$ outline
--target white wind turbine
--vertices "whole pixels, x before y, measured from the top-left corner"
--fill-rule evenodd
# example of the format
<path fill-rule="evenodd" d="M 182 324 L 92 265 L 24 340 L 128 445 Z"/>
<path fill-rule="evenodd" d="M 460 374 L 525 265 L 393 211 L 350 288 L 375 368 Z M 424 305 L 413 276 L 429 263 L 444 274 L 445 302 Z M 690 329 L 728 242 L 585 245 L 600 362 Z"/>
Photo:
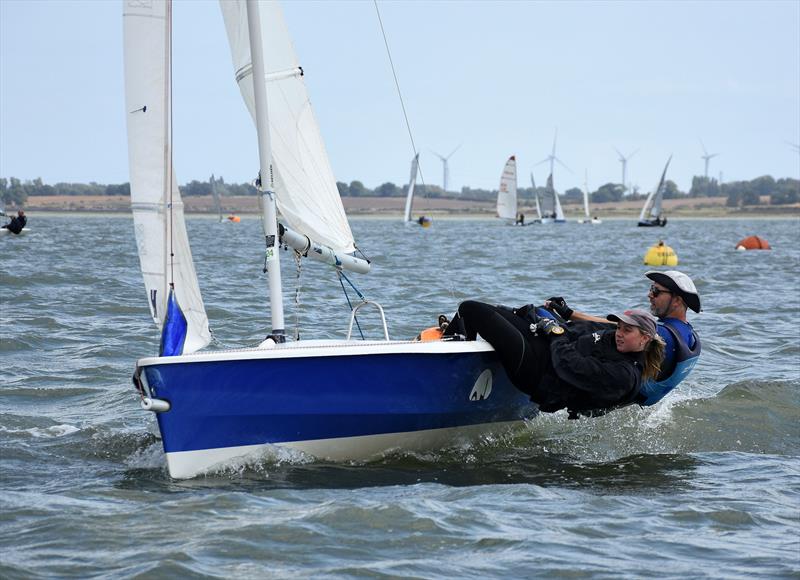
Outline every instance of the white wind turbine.
<path fill-rule="evenodd" d="M 709 154 L 705 148 L 704 143 L 700 140 L 703 151 L 704 151 L 704 155 L 701 156 L 702 160 L 703 158 L 705 163 L 704 177 L 708 180 L 708 175 L 709 163 L 710 159 L 719 155 L 718 153 Z"/>
<path fill-rule="evenodd" d="M 622 179 L 623 193 L 627 191 L 626 178 L 626 174 L 627 162 L 640 150 L 638 149 L 626 157 L 621 153 L 618 149 L 614 148 L 619 156 L 619 160 L 622 165 Z"/>
<path fill-rule="evenodd" d="M 447 192 L 449 177 L 449 172 L 448 159 L 464 144 L 459 144 L 451 153 L 446 156 L 444 156 L 434 151 L 432 152 L 440 158 L 443 164 L 443 188 L 444 192 Z"/>
<path fill-rule="evenodd" d="M 550 175 L 554 174 L 553 173 L 554 167 L 554 162 L 557 162 L 561 165 L 571 173 L 572 173 L 571 169 L 567 166 L 556 156 L 557 129 L 556 127 L 554 138 L 551 154 L 541 161 L 535 164 L 534 166 L 537 166 L 549 161 L 550 171 Z"/>

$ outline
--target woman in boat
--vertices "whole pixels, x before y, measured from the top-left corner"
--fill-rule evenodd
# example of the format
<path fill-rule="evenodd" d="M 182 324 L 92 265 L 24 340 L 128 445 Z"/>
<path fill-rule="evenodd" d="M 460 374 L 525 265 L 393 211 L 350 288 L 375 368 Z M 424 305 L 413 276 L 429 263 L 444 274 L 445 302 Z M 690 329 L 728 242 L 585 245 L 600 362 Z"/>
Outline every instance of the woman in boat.
<path fill-rule="evenodd" d="M 493 346 L 513 384 L 532 398 L 543 412 L 554 412 L 567 407 L 572 418 L 580 414 L 598 414 L 634 401 L 644 380 L 657 376 L 663 355 L 664 343 L 657 333 L 655 317 L 643 310 L 626 310 L 623 314 L 608 315 L 608 320 L 618 323 L 614 329 L 606 323 L 588 322 L 562 323 L 553 318 L 542 316 L 547 312 L 532 305 L 516 309 L 473 301 L 464 301 L 445 334 L 459 333 L 474 341 L 478 333 Z"/>

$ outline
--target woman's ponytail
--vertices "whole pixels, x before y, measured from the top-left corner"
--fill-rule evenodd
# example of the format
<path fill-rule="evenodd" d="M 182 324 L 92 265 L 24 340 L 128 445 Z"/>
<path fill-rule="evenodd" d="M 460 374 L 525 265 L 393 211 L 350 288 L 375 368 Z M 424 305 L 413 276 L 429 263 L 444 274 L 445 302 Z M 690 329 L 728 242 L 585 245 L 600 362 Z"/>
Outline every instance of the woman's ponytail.
<path fill-rule="evenodd" d="M 665 346 L 665 342 L 660 336 L 656 335 L 648 343 L 644 350 L 645 360 L 644 369 L 642 375 L 642 380 L 645 381 L 656 378 L 660 372 L 664 354 Z"/>

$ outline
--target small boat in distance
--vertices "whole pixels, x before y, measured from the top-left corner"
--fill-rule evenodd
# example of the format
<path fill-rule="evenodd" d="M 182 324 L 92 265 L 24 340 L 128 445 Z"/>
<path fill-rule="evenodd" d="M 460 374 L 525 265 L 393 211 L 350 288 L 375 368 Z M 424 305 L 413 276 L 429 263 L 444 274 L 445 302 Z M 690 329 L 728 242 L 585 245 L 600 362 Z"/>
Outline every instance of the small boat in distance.
<path fill-rule="evenodd" d="M 599 218 L 590 216 L 589 202 L 588 183 L 588 172 L 586 173 L 584 186 L 583 195 L 584 210 L 585 218 L 577 220 L 577 223 L 586 224 L 584 223 L 597 224 L 601 224 L 602 222 Z"/>
<path fill-rule="evenodd" d="M 511 155 L 507 161 L 502 172 L 500 182 L 497 199 L 497 217 L 505 221 L 507 225 L 524 225 L 524 219 L 520 220 L 517 210 L 517 169 L 515 156 Z"/>
<path fill-rule="evenodd" d="M 418 174 L 419 154 L 418 152 L 412 160 L 411 167 L 411 171 L 409 184 L 407 192 L 404 216 L 404 223 L 408 224 L 411 223 L 411 211 L 416 179 Z"/>
<path fill-rule="evenodd" d="M 540 200 L 534 177 L 533 172 L 531 172 L 531 185 L 532 185 L 535 207 L 537 213 L 537 217 L 533 222 L 542 224 L 550 222 L 550 219 L 543 216 Z"/>
<path fill-rule="evenodd" d="M 542 223 L 564 223 L 566 222 L 560 202 L 559 197 L 554 188 L 553 181 L 553 175 L 551 172 L 547 180 L 545 193 L 541 203 L 543 214 Z"/>
<path fill-rule="evenodd" d="M 662 205 L 665 186 L 665 178 L 672 156 L 670 156 L 665 166 L 659 183 L 655 190 L 648 195 L 639 217 L 638 227 L 664 227 L 667 223 L 667 219 L 664 215 Z"/>

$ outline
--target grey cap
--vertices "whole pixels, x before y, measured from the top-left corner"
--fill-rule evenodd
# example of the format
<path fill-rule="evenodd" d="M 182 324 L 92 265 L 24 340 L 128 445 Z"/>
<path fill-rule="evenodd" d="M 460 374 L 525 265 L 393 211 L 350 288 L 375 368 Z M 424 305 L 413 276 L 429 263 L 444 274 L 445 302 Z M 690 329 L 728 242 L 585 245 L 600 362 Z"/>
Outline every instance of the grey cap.
<path fill-rule="evenodd" d="M 651 280 L 663 286 L 678 295 L 682 297 L 688 307 L 692 310 L 699 313 L 701 309 L 701 305 L 699 295 L 695 286 L 690 277 L 683 273 L 675 270 L 659 271 L 646 271 L 645 276 Z"/>
<path fill-rule="evenodd" d="M 656 324 L 657 320 L 653 315 L 646 311 L 637 309 L 623 311 L 625 312 L 621 314 L 611 314 L 607 316 L 608 320 L 616 322 L 622 322 L 638 328 L 645 334 L 651 337 L 656 336 L 657 332 Z"/>

